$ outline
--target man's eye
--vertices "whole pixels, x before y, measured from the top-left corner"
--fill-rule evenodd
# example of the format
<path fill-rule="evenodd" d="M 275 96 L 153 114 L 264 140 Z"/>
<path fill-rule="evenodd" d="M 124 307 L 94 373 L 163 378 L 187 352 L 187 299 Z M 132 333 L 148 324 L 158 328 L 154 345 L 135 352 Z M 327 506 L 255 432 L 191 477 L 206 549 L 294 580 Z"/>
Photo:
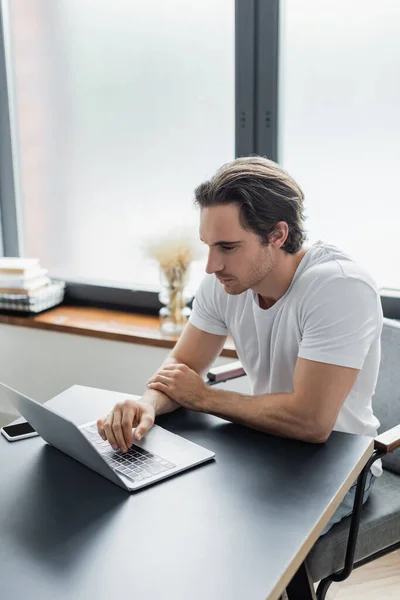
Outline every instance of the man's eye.
<path fill-rule="evenodd" d="M 237 247 L 233 246 L 222 246 L 220 247 L 224 250 L 222 251 L 228 251 L 228 252 L 233 250 Z"/>

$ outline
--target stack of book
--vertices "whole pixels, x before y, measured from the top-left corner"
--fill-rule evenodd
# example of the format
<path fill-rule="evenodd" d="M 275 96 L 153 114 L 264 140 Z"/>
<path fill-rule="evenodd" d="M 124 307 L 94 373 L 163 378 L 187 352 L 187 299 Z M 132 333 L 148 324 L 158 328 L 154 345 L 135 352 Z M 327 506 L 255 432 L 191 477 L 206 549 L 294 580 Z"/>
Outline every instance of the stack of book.
<path fill-rule="evenodd" d="M 48 270 L 41 267 L 38 259 L 18 258 L 12 258 L 6 257 L 0 259 L 0 310 L 13 310 L 29 312 L 39 312 L 60 303 L 63 299 L 65 287 L 65 282 L 53 281 L 47 276 Z"/>

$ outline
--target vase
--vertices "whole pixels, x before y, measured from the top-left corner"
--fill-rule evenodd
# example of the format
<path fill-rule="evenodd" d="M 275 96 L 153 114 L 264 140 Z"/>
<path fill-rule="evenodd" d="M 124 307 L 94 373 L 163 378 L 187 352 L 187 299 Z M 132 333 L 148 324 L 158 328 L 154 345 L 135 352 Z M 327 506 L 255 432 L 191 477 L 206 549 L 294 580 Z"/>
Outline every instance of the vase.
<path fill-rule="evenodd" d="M 167 278 L 162 270 L 161 273 L 161 281 L 162 289 L 158 296 L 160 301 L 164 306 L 159 310 L 160 324 L 160 331 L 163 335 L 176 337 L 181 334 L 191 313 L 191 309 L 187 306 L 188 302 L 192 299 L 192 295 L 188 293 L 185 287 L 186 281 L 186 273 L 180 273 L 177 268 L 172 275 L 170 271 Z"/>

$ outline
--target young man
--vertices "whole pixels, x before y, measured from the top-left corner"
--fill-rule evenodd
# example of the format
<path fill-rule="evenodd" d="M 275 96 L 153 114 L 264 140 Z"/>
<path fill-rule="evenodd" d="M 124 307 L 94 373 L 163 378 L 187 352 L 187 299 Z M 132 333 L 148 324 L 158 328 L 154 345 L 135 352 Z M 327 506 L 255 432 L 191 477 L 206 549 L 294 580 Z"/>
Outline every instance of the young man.
<path fill-rule="evenodd" d="M 136 427 L 133 437 L 139 440 L 154 423 L 155 416 L 175 409 L 180 406 L 216 415 L 271 434 L 317 443 L 325 442 L 333 430 L 376 436 L 379 423 L 373 414 L 371 402 L 379 369 L 382 311 L 378 290 L 370 275 L 337 248 L 318 242 L 309 248 L 303 247 L 303 193 L 290 176 L 275 163 L 259 156 L 238 159 L 222 167 L 213 178 L 196 188 L 196 202 L 200 207 L 200 237 L 209 249 L 206 274 L 197 292 L 190 320 L 172 352 L 161 368 L 147 383 L 147 390 L 139 402 L 129 400 L 117 405 L 107 417 L 98 421 L 99 435 L 124 452 L 132 443 L 132 427 Z M 228 334 L 232 335 L 240 359 L 252 385 L 252 394 L 248 396 L 208 387 L 202 378 L 218 356 Z M 354 494 L 353 488 L 326 529 L 351 512 Z M 381 465 L 374 463 L 365 494 L 366 501 L 373 478 L 381 473 Z"/>

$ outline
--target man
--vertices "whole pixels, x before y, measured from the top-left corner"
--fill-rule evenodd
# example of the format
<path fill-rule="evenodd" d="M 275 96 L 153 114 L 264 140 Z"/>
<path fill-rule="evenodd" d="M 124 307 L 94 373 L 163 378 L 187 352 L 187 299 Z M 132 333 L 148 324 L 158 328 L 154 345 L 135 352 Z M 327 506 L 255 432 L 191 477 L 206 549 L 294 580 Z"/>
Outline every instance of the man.
<path fill-rule="evenodd" d="M 152 427 L 156 415 L 171 411 L 181 406 L 216 415 L 268 433 L 314 443 L 325 442 L 333 429 L 376 437 L 379 424 L 372 411 L 371 400 L 376 383 L 380 359 L 380 335 L 382 324 L 382 309 L 376 284 L 366 272 L 337 248 L 318 242 L 309 248 L 303 247 L 303 193 L 290 176 L 275 163 L 259 156 L 238 159 L 222 167 L 213 178 L 196 188 L 196 202 L 200 207 L 200 237 L 209 249 L 206 275 L 197 292 L 190 320 L 172 352 L 161 368 L 147 383 L 147 389 L 140 401 L 129 400 L 117 405 L 107 417 L 98 421 L 99 434 L 116 449 L 127 450 L 134 439 L 139 440 Z M 248 396 L 208 387 L 203 380 L 204 375 L 218 356 L 228 334 L 232 335 L 240 359 L 252 385 L 252 394 Z M 355 492 L 354 486 L 325 530 L 351 512 Z M 373 477 L 381 474 L 381 466 L 375 462 L 368 479 L 364 501 L 368 496 Z"/>

